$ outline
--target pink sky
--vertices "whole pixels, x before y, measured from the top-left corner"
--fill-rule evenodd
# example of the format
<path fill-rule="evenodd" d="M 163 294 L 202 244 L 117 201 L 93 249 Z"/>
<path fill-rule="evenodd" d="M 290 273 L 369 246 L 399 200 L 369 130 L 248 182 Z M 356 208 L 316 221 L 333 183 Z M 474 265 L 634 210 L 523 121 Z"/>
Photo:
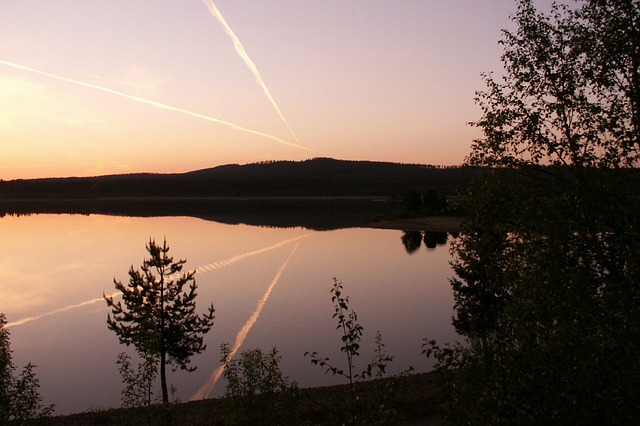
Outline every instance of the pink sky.
<path fill-rule="evenodd" d="M 321 157 L 451 165 L 462 162 L 477 131 L 466 124 L 481 115 L 473 100 L 475 91 L 483 88 L 480 72 L 501 70 L 500 29 L 511 25 L 507 17 L 516 9 L 513 0 L 327 0 L 314 2 L 295 0 L 221 0 L 213 1 L 256 68 L 253 72 L 235 49 L 231 38 L 203 1 L 58 0 L 54 1 L 8 0 L 0 8 L 0 179 L 144 172 L 182 172 L 224 164 L 276 160 L 298 160 Z M 256 69 L 265 87 L 256 82 Z"/>

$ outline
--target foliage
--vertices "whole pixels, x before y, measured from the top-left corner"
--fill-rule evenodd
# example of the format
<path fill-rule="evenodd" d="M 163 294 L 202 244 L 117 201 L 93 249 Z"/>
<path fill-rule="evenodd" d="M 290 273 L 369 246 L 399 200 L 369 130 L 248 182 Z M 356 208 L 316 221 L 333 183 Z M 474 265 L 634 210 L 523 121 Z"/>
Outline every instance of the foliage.
<path fill-rule="evenodd" d="M 426 214 L 431 215 L 436 215 L 443 214 L 446 212 L 448 205 L 446 196 L 441 196 L 437 191 L 433 189 L 429 189 L 423 196 L 423 200 L 424 210 Z"/>
<path fill-rule="evenodd" d="M 359 395 L 356 390 L 356 382 L 374 377 L 377 379 L 379 385 L 377 398 L 378 408 L 384 411 L 385 390 L 381 382 L 386 372 L 386 367 L 395 358 L 386 352 L 380 331 L 376 334 L 374 358 L 360 373 L 356 373 L 355 360 L 359 355 L 360 343 L 364 329 L 359 323 L 356 312 L 349 309 L 349 296 L 343 296 L 343 285 L 337 278 L 333 278 L 334 282 L 331 290 L 334 309 L 333 318 L 337 318 L 338 324 L 336 329 L 341 331 L 341 340 L 343 344 L 340 349 L 347 359 L 347 370 L 336 366 L 327 358 L 320 357 L 317 352 L 305 352 L 305 356 L 310 356 L 312 364 L 327 367 L 326 372 L 341 376 L 348 379 L 350 388 L 350 399 L 347 403 L 351 424 L 362 420 L 369 423 L 379 414 L 388 414 L 377 410 L 365 409 L 358 406 Z"/>
<path fill-rule="evenodd" d="M 485 75 L 487 91 L 478 93 L 477 100 L 485 115 L 472 125 L 482 128 L 485 137 L 474 142 L 469 162 L 475 165 L 536 165 L 545 162 L 562 165 L 574 170 L 590 166 L 612 167 L 637 164 L 639 158 L 640 104 L 640 70 L 638 66 L 638 52 L 640 48 L 638 2 L 630 0 L 616 2 L 578 1 L 576 7 L 554 4 L 551 14 L 547 15 L 535 9 L 531 0 L 518 0 L 518 9 L 513 19 L 517 27 L 516 33 L 504 30 L 502 44 L 506 47 L 502 59 L 505 69 L 502 81 L 495 80 L 491 74 Z"/>
<path fill-rule="evenodd" d="M 224 367 L 224 377 L 227 381 L 226 392 L 225 396 L 232 401 L 236 418 L 234 423 L 245 424 L 297 424 L 298 420 L 296 413 L 298 394 L 297 384 L 289 382 L 288 378 L 284 377 L 279 365 L 281 357 L 275 347 L 268 353 L 264 353 L 259 347 L 241 352 L 238 359 L 232 358 L 230 348 L 225 343 L 221 347 L 221 363 Z"/>
<path fill-rule="evenodd" d="M 413 214 L 420 213 L 428 215 L 437 215 L 444 214 L 447 209 L 447 200 L 446 196 L 441 196 L 435 189 L 427 189 L 425 193 L 421 194 L 419 190 L 412 186 L 406 189 L 402 197 L 402 203 L 406 214 Z"/>
<path fill-rule="evenodd" d="M 407 212 L 417 212 L 421 210 L 423 205 L 422 197 L 418 190 L 414 187 L 410 187 L 405 190 L 403 195 L 402 200 L 404 207 Z"/>
<path fill-rule="evenodd" d="M 208 308 L 208 312 L 200 316 L 196 312 L 196 284 L 194 278 L 195 270 L 178 276 L 186 260 L 175 261 L 168 255 L 169 249 L 166 239 L 161 247 L 151 239 L 146 247 L 151 258 L 143 260 L 141 271 L 136 271 L 132 266 L 129 272 L 130 279 L 127 286 L 114 279 L 115 288 L 122 293 L 122 301 L 114 302 L 113 297 L 103 296 L 112 311 L 107 320 L 108 327 L 117 334 L 120 342 L 128 346 L 132 344 L 142 359 L 149 360 L 153 357 L 159 365 L 162 394 L 162 401 L 167 404 L 169 400 L 166 376 L 166 365 L 172 365 L 191 372 L 196 368 L 189 367 L 191 356 L 200 353 L 207 347 L 203 343 L 203 337 L 213 325 L 214 313 L 213 304 Z M 189 282 L 188 289 L 182 290 Z"/>
<path fill-rule="evenodd" d="M 342 283 L 336 277 L 331 291 L 334 310 L 333 318 L 337 318 L 338 322 L 336 329 L 340 330 L 341 334 L 341 339 L 343 344 L 340 349 L 345 355 L 347 360 L 347 367 L 346 371 L 331 364 L 329 358 L 322 358 L 318 356 L 317 352 L 306 352 L 305 356 L 310 356 L 312 364 L 327 368 L 327 372 L 344 377 L 348 380 L 353 394 L 355 382 L 364 376 L 355 372 L 355 360 L 359 355 L 360 342 L 363 332 L 363 327 L 358 323 L 357 314 L 354 310 L 349 311 L 349 296 L 342 296 L 343 288 Z"/>
<path fill-rule="evenodd" d="M 147 355 L 138 366 L 134 369 L 131 362 L 131 357 L 125 352 L 118 353 L 117 362 L 122 380 L 125 387 L 121 392 L 122 396 L 122 406 L 126 408 L 146 406 L 150 406 L 152 402 L 153 391 L 152 388 L 157 375 L 157 365 L 158 359 L 152 355 Z"/>
<path fill-rule="evenodd" d="M 434 340 L 424 339 L 422 354 L 429 358 L 433 357 L 436 361 L 433 368 L 437 372 L 443 376 L 443 392 L 448 403 L 449 420 L 455 419 L 454 413 L 456 409 L 455 402 L 459 401 L 458 383 L 460 380 L 461 371 L 464 371 L 465 361 L 470 358 L 468 350 L 461 343 L 457 342 L 452 346 L 448 342 L 442 347 Z"/>
<path fill-rule="evenodd" d="M 637 188 L 640 134 L 640 65 L 640 2 L 577 1 L 573 6 L 554 4 L 549 15 L 541 12 L 528 0 L 520 0 L 513 19 L 518 30 L 503 32 L 505 74 L 501 81 L 486 74 L 487 91 L 477 93 L 483 117 L 473 124 L 483 129 L 484 137 L 474 142 L 468 163 L 480 166 L 495 166 L 494 172 L 469 191 L 464 201 L 468 215 L 463 233 L 453 247 L 455 328 L 468 339 L 468 348 L 425 350 L 458 367 L 451 403 L 453 421 L 462 423 L 519 424 L 598 423 L 635 424 L 640 417 L 640 344 L 637 337 L 640 326 L 640 279 Z"/>
<path fill-rule="evenodd" d="M 10 345 L 10 334 L 6 326 L 7 322 L 4 313 L 0 313 L 0 424 L 12 423 L 21 424 L 30 419 L 48 417 L 53 413 L 53 405 L 44 407 L 40 404 L 42 400 L 38 391 L 40 385 L 34 371 L 35 366 L 30 363 L 23 368 L 19 375 L 15 376 L 17 367 L 13 363 Z"/>

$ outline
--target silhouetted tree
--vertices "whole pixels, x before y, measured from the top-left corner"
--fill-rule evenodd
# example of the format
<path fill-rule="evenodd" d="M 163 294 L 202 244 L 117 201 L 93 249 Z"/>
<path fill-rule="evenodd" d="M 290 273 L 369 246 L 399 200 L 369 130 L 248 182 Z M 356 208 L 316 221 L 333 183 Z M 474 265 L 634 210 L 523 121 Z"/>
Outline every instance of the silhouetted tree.
<path fill-rule="evenodd" d="M 32 418 L 49 416 L 53 411 L 53 406 L 44 407 L 40 404 L 42 400 L 38 391 L 40 386 L 39 381 L 34 372 L 35 365 L 28 363 L 19 375 L 15 376 L 16 368 L 12 359 L 12 351 L 10 347 L 10 334 L 6 326 L 7 322 L 4 313 L 0 313 L 0 424 L 6 424 L 10 423 L 20 424 L 26 420 Z"/>
<path fill-rule="evenodd" d="M 213 325 L 214 315 L 213 304 L 208 308 L 208 312 L 200 316 L 196 312 L 196 284 L 194 278 L 195 271 L 179 275 L 186 260 L 175 261 L 168 255 L 169 249 L 166 239 L 161 247 L 154 240 L 150 240 L 146 247 L 151 258 L 143 260 L 141 271 L 134 270 L 133 265 L 129 272 L 129 281 L 128 286 L 114 279 L 115 288 L 122 293 L 122 301 L 114 302 L 112 295 L 103 297 L 112 311 L 107 320 L 108 327 L 118 335 L 120 343 L 134 346 L 143 359 L 148 360 L 150 355 L 157 358 L 159 364 L 163 403 L 168 403 L 168 391 L 166 377 L 166 365 L 173 365 L 187 371 L 193 371 L 196 367 L 189 367 L 191 357 L 203 351 L 207 347 L 203 343 L 203 337 Z M 183 289 L 188 283 L 188 289 Z"/>
<path fill-rule="evenodd" d="M 126 408 L 146 406 L 151 406 L 152 402 L 153 391 L 152 386 L 157 376 L 158 368 L 157 370 L 158 358 L 152 354 L 147 354 L 134 370 L 131 361 L 131 357 L 125 352 L 120 352 L 117 357 L 117 362 L 122 381 L 125 386 L 121 393 L 122 406 Z"/>
<path fill-rule="evenodd" d="M 432 215 L 436 215 L 441 214 L 445 212 L 447 208 L 447 198 L 444 196 L 440 196 L 437 191 L 431 189 L 426 192 L 423 198 L 424 207 L 425 213 Z"/>
<path fill-rule="evenodd" d="M 530 0 L 520 0 L 513 19 L 517 30 L 504 32 L 504 76 L 498 80 L 485 74 L 487 90 L 476 95 L 484 116 L 473 124 L 483 130 L 484 137 L 474 141 L 468 164 L 496 168 L 468 193 L 463 204 L 468 215 L 464 229 L 454 247 L 455 328 L 469 339 L 469 351 L 465 353 L 456 389 L 455 420 L 466 423 L 521 424 L 599 423 L 630 424 L 640 420 L 640 296 L 640 250 L 638 198 L 628 191 L 637 184 L 640 138 L 640 1 L 577 1 L 570 6 L 554 4 L 549 15 L 538 11 Z"/>
<path fill-rule="evenodd" d="M 417 212 L 421 210 L 423 205 L 422 198 L 418 190 L 414 187 L 410 187 L 406 189 L 402 200 L 405 210 L 409 212 Z"/>

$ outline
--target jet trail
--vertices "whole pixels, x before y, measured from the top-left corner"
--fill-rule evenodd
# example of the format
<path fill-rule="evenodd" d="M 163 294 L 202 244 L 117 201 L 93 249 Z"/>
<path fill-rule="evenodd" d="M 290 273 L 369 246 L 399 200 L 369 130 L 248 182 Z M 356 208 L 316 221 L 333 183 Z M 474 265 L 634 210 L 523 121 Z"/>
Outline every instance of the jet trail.
<path fill-rule="evenodd" d="M 249 332 L 258 319 L 273 289 L 279 280 L 285 270 L 290 259 L 291 259 L 299 244 L 298 242 L 280 268 L 272 280 L 262 298 L 260 299 L 256 308 L 250 317 L 237 334 L 234 344 L 225 363 L 220 365 L 212 374 L 210 378 L 194 395 L 191 400 L 203 399 L 207 398 L 220 378 L 226 365 L 237 352 L 244 342 Z"/>
<path fill-rule="evenodd" d="M 90 78 L 91 77 L 122 85 L 133 86 L 131 87 L 142 89 L 147 89 L 152 90 L 156 88 L 154 86 L 137 83 L 130 82 L 106 77 L 95 74 L 90 74 Z"/>
<path fill-rule="evenodd" d="M 0 64 L 16 69 L 36 74 L 68 83 L 70 83 L 116 95 L 137 102 L 149 105 L 158 108 L 181 113 L 208 121 L 224 125 L 233 129 L 265 138 L 269 139 L 282 144 L 305 150 L 312 150 L 312 149 L 263 132 L 243 127 L 234 123 L 203 114 L 172 106 L 137 96 L 131 95 L 115 90 L 101 86 L 76 80 L 22 65 L 2 60 L 0 60 Z"/>
<path fill-rule="evenodd" d="M 223 27 L 226 33 L 233 43 L 235 51 L 245 63 L 254 76 L 257 83 L 261 88 L 281 119 L 297 142 L 299 142 L 299 140 L 285 118 L 279 107 L 270 93 L 255 64 L 248 55 L 242 44 L 228 24 L 225 19 L 215 5 L 212 0 L 203 0 L 210 12 Z"/>

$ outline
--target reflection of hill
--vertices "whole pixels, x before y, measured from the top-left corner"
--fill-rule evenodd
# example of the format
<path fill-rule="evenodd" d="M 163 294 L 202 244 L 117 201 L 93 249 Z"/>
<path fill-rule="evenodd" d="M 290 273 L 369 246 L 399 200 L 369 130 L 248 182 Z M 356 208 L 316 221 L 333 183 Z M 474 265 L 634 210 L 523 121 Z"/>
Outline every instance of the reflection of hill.
<path fill-rule="evenodd" d="M 188 199 L 113 198 L 109 199 L 35 200 L 0 201 L 0 217 L 6 214 L 14 214 L 23 215 L 45 213 L 101 214 L 108 215 L 147 217 L 160 216 L 188 216 L 230 224 L 243 224 L 273 227 L 302 227 L 315 230 L 325 230 L 363 226 L 369 223 L 371 217 L 388 212 L 397 203 L 368 198 L 324 199 L 297 198 L 293 199 L 274 198 L 254 199 L 236 199 L 192 198 Z"/>

